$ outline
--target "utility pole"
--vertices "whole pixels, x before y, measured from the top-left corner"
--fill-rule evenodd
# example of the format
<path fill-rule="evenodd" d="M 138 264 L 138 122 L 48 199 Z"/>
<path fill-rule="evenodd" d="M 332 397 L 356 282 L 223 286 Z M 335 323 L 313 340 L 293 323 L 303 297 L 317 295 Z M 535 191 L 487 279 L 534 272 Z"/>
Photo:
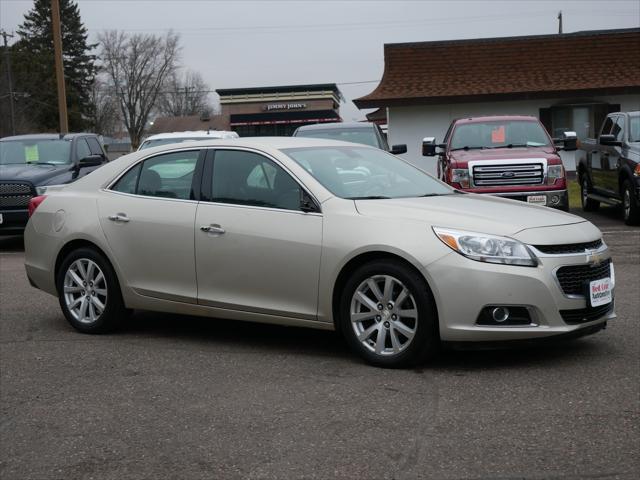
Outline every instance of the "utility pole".
<path fill-rule="evenodd" d="M 561 34 L 563 33 L 563 16 L 562 11 L 559 11 L 557 18 L 558 20 L 558 26 L 559 30 L 558 33 Z"/>
<path fill-rule="evenodd" d="M 7 37 L 12 37 L 15 35 L 10 34 L 3 30 L 0 30 L 0 35 L 3 37 L 4 43 L 7 76 L 9 101 L 10 107 L 10 113 L 11 131 L 12 135 L 15 135 L 15 122 L 14 99 L 14 95 L 12 85 L 11 60 L 8 44 Z"/>
<path fill-rule="evenodd" d="M 59 0 L 51 0 L 52 16 L 52 28 L 54 48 L 55 67 L 57 83 L 58 101 L 60 132 L 62 134 L 68 133 L 68 122 L 63 62 L 62 57 L 62 45 L 61 32 L 60 15 Z"/>

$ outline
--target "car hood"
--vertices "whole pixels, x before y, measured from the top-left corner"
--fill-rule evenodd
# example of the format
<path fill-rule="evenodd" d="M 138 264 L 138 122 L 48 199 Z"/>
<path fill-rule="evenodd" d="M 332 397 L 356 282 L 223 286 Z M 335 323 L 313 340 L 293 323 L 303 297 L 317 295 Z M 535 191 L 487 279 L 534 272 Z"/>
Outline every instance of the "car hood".
<path fill-rule="evenodd" d="M 70 171 L 71 164 L 54 165 L 32 164 L 10 164 L 8 165 L 0 165 L 0 180 L 5 181 L 16 181 L 25 180 L 37 185 L 42 185 L 48 183 L 48 180 L 52 179 L 65 172 Z"/>
<path fill-rule="evenodd" d="M 599 230 L 594 226 L 580 217 L 546 207 L 531 205 L 522 202 L 495 197 L 472 194 L 453 194 L 441 196 L 414 198 L 367 200 L 355 200 L 356 208 L 360 214 L 383 219 L 403 219 L 411 221 L 422 221 L 429 226 L 436 226 L 512 237 L 528 243 L 541 244 L 577 243 L 595 240 L 601 237 Z"/>
<path fill-rule="evenodd" d="M 529 147 L 527 148 L 508 148 L 477 150 L 457 150 L 450 153 L 451 159 L 460 164 L 465 164 L 470 161 L 510 160 L 517 159 L 537 159 L 544 158 L 549 162 L 554 161 L 559 162 L 560 158 L 553 148 L 549 147 Z"/>

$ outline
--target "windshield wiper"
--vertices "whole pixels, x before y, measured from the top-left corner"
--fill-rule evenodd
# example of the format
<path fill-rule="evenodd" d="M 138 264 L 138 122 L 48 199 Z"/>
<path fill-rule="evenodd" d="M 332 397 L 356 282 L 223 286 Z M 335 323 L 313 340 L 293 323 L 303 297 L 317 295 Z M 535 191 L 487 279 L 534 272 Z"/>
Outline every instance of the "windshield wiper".
<path fill-rule="evenodd" d="M 355 200 L 364 200 L 383 199 L 389 199 L 392 197 L 384 196 L 377 196 L 373 195 L 371 196 L 349 197 L 346 197 L 346 199 Z"/>
<path fill-rule="evenodd" d="M 484 147 L 488 149 L 508 148 L 527 147 L 530 145 L 526 144 L 515 144 L 511 143 L 509 144 L 494 146 Z"/>
<path fill-rule="evenodd" d="M 464 150 L 466 150 L 464 151 L 475 149 L 482 149 L 486 147 L 480 146 L 465 146 L 463 147 L 453 148 L 449 150 L 451 151 Z"/>

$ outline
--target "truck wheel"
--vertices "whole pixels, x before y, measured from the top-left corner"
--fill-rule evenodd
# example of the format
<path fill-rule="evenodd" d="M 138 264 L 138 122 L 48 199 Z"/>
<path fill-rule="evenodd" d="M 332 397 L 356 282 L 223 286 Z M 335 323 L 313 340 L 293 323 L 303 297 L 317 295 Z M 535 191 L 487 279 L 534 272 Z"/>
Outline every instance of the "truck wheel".
<path fill-rule="evenodd" d="M 600 205 L 600 202 L 595 200 L 588 197 L 590 190 L 588 179 L 585 175 L 581 180 L 581 199 L 582 209 L 587 212 L 592 211 L 597 211 Z"/>
<path fill-rule="evenodd" d="M 640 205 L 638 204 L 638 200 L 634 194 L 630 181 L 628 179 L 623 181 L 622 190 L 623 209 L 624 215 L 624 220 L 627 225 L 636 225 L 640 224 Z"/>

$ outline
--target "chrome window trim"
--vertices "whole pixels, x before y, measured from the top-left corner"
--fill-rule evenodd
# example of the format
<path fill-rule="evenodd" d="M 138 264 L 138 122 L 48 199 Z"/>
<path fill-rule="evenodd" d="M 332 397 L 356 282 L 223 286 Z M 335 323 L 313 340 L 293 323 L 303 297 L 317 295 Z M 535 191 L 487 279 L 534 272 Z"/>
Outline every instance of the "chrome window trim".
<path fill-rule="evenodd" d="M 296 175 L 286 166 L 279 160 L 274 157 L 270 154 L 262 150 L 250 147 L 244 147 L 232 146 L 228 147 L 224 146 L 215 146 L 211 147 L 205 147 L 206 150 L 211 150 L 215 153 L 216 150 L 232 150 L 243 151 L 260 155 L 272 161 L 290 175 L 300 188 L 310 196 L 314 201 L 320 212 L 304 212 L 300 210 L 292 210 L 269 207 L 264 207 L 220 202 L 202 201 L 202 203 L 212 204 L 241 206 L 279 211 L 286 211 L 299 213 L 307 215 L 309 214 L 322 215 L 322 210 L 321 203 L 317 198 L 298 176 Z"/>
<path fill-rule="evenodd" d="M 112 190 L 105 188 L 99 190 L 104 193 L 119 195 L 135 198 L 151 199 L 167 201 L 178 202 L 183 202 L 195 204 L 201 203 L 197 200 L 172 198 L 168 197 L 153 196 L 134 194 Z"/>

